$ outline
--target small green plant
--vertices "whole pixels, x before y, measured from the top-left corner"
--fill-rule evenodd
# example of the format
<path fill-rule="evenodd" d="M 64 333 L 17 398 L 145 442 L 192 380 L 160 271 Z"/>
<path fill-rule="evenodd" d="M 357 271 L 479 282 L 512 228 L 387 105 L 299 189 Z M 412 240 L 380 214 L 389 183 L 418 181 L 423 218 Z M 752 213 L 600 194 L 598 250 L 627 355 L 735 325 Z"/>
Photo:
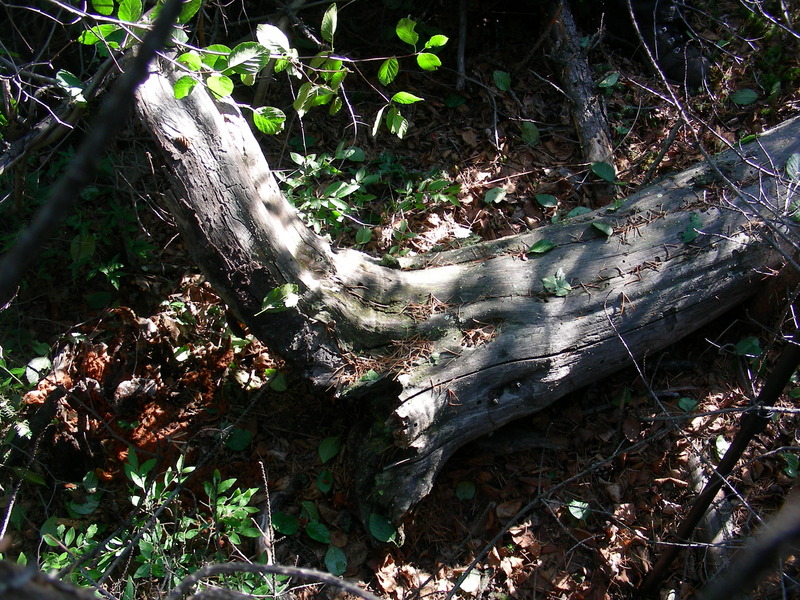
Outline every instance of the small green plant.
<path fill-rule="evenodd" d="M 476 487 L 474 482 L 466 480 L 464 481 L 460 481 L 457 485 L 455 491 L 456 498 L 462 501 L 466 501 L 471 500 L 475 497 L 476 491 Z"/>
<path fill-rule="evenodd" d="M 408 18 L 403 18 L 398 21 L 395 31 L 398 38 L 412 47 L 418 66 L 425 71 L 435 71 L 441 66 L 441 61 L 436 54 L 427 51 L 444 46 L 448 41 L 447 37 L 439 34 L 431 36 L 425 43 L 421 51 L 416 50 L 420 35 L 416 32 L 416 22 Z M 373 125 L 372 132 L 374 136 L 379 129 L 382 119 L 389 131 L 398 137 L 403 138 L 409 127 L 410 123 L 401 113 L 400 106 L 416 103 L 424 99 L 413 94 L 401 91 L 394 94 L 391 98 L 378 112 Z M 378 78 L 382 85 L 389 86 L 395 79 L 399 72 L 399 60 L 395 57 L 391 57 L 384 60 L 379 67 Z"/>
<path fill-rule="evenodd" d="M 754 336 L 748 336 L 739 340 L 736 344 L 734 349 L 737 355 L 752 359 L 756 359 L 760 357 L 763 351 L 760 345 L 760 340 Z"/>
<path fill-rule="evenodd" d="M 620 75 L 618 72 L 614 71 L 604 76 L 597 84 L 598 87 L 606 93 L 606 95 L 610 95 L 613 90 L 617 85 L 619 81 Z"/>
<path fill-rule="evenodd" d="M 168 589 L 205 562 L 224 561 L 230 557 L 223 550 L 242 544 L 245 538 L 253 538 L 262 535 L 251 516 L 260 510 L 251 505 L 257 490 L 253 488 L 241 489 L 235 487 L 236 478 L 223 479 L 217 469 L 210 480 L 203 483 L 206 501 L 201 504 L 206 510 L 185 511 L 176 493 L 195 469 L 185 465 L 182 456 L 162 474 L 155 474 L 156 458 L 142 462 L 131 448 L 123 471 L 131 484 L 129 497 L 133 509 L 130 524 L 109 536 L 102 525 L 81 521 L 100 507 L 103 493 L 93 472 L 88 473 L 74 490 L 73 499 L 65 503 L 71 519 L 49 518 L 40 526 L 40 534 L 47 550 L 40 555 L 40 567 L 46 570 L 62 570 L 83 559 L 82 568 L 71 571 L 71 580 L 77 585 L 90 587 L 109 572 L 123 555 L 130 551 L 130 570 L 121 575 L 127 589 L 126 597 L 133 598 L 137 582 L 154 579 L 164 580 Z M 226 583 L 234 589 L 251 594 L 272 594 L 277 591 L 271 582 L 254 575 L 231 577 Z M 17 518 L 11 524 L 19 528 L 25 525 Z M 275 581 L 283 588 L 286 584 L 279 578 Z M 163 507 L 171 502 L 170 511 L 163 511 Z M 25 563 L 28 559 L 23 555 L 18 559 Z M 137 543 L 131 548 L 130 539 L 135 539 Z"/>
<path fill-rule="evenodd" d="M 558 297 L 565 297 L 571 292 L 572 287 L 566 278 L 565 271 L 560 267 L 555 274 L 556 275 L 546 277 L 541 280 L 546 291 Z"/>
<path fill-rule="evenodd" d="M 372 240 L 372 227 L 381 222 L 396 222 L 393 237 L 398 243 L 390 250 L 390 254 L 400 254 L 404 242 L 416 236 L 408 227 L 407 216 L 416 212 L 428 211 L 435 205 L 461 205 L 458 198 L 461 188 L 443 172 L 435 170 L 422 174 L 406 170 L 392 155 L 384 154 L 373 161 L 366 162 L 364 152 L 356 146 L 345 146 L 342 142 L 332 155 L 327 153 L 303 155 L 291 152 L 290 157 L 298 167 L 295 171 L 276 173 L 288 200 L 296 207 L 307 224 L 317 233 L 326 233 L 337 239 L 347 237 L 357 246 L 364 246 Z M 376 191 L 385 192 L 383 197 L 376 196 Z M 386 194 L 387 189 L 393 193 Z"/>
<path fill-rule="evenodd" d="M 571 500 L 566 506 L 570 515 L 577 520 L 584 521 L 590 516 L 591 512 L 589 504 L 587 502 L 576 500 Z"/>
<path fill-rule="evenodd" d="M 301 522 L 305 523 L 303 527 L 304 533 L 311 539 L 317 542 L 328 546 L 324 556 L 324 562 L 328 571 L 336 576 L 344 574 L 347 567 L 347 559 L 343 551 L 333 543 L 334 539 L 328 526 L 322 523 L 319 510 L 314 502 L 306 500 L 301 502 L 299 517 L 279 511 L 272 513 L 272 527 L 276 532 L 286 536 L 296 534 L 300 529 Z M 327 463 L 339 453 L 342 444 L 341 438 L 337 436 L 324 438 L 318 448 L 319 457 L 323 464 Z M 316 487 L 324 494 L 329 493 L 333 487 L 333 473 L 329 468 L 323 468 L 316 479 Z"/>
<path fill-rule="evenodd" d="M 9 364 L 4 349 L 0 346 L 0 430 L 5 441 L 10 442 L 16 434 L 24 438 L 29 438 L 31 434 L 27 420 L 20 414 L 22 396 L 32 385 L 23 379 L 29 370 L 29 365 L 14 367 Z M 11 448 L 6 443 L 5 448 Z"/>
<path fill-rule="evenodd" d="M 214 526 L 212 534 L 222 541 L 237 545 L 242 544 L 242 538 L 256 538 L 262 535 L 254 524 L 250 515 L 257 513 L 259 509 L 250 505 L 257 488 L 239 489 L 232 489 L 236 482 L 236 478 L 222 479 L 219 470 L 215 470 L 211 481 L 204 482 L 204 489 L 208 497 L 208 504 Z"/>

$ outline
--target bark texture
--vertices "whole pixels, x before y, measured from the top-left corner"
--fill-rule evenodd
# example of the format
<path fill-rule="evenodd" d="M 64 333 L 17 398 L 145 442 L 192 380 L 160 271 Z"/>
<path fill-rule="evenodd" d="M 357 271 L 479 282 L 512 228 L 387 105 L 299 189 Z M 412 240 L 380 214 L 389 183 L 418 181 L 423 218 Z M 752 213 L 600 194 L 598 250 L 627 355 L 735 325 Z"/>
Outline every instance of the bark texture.
<path fill-rule="evenodd" d="M 546 407 L 569 392 L 605 376 L 641 356 L 673 343 L 754 293 L 762 273 L 782 260 L 773 247 L 786 245 L 774 233 L 788 230 L 765 206 L 785 214 L 794 192 L 782 169 L 789 155 L 800 151 L 800 121 L 794 120 L 764 135 L 754 145 L 715 157 L 715 169 L 704 163 L 631 196 L 614 212 L 603 210 L 522 235 L 445 252 L 402 259 L 389 266 L 359 252 L 332 248 L 304 226 L 275 185 L 268 165 L 244 118 L 232 104 L 213 101 L 199 85 L 189 97 L 175 101 L 169 76 L 158 71 L 138 90 L 139 115 L 163 150 L 175 193 L 169 202 L 185 240 L 207 277 L 255 334 L 314 381 L 363 404 L 365 416 L 354 432 L 357 481 L 366 516 L 372 510 L 397 520 L 428 492 L 445 459 L 466 442 Z M 258 315 L 263 297 L 285 282 L 299 285 L 301 300 L 296 308 L 282 313 Z M 545 291 L 541 279 L 554 275 L 561 268 L 573 291 L 559 298 Z M 527 257 L 527 248 L 544 238 L 556 246 L 543 256 Z M 358 381 L 368 367 L 381 373 L 377 381 Z M 599 220 L 614 228 L 609 238 L 592 224 Z M 693 224 L 701 231 L 693 240 L 682 236 Z M 726 180 L 744 192 L 730 192 Z"/>

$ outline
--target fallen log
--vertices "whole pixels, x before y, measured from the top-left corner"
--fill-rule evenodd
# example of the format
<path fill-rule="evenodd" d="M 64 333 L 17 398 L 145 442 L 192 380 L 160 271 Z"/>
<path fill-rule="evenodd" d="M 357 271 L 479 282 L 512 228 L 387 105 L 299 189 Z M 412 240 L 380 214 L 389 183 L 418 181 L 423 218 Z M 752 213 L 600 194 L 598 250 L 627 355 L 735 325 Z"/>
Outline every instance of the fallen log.
<path fill-rule="evenodd" d="M 356 425 L 352 450 L 365 516 L 374 511 L 396 520 L 423 498 L 446 459 L 465 443 L 544 408 L 570 392 L 629 364 L 631 359 L 664 348 L 733 307 L 757 290 L 753 284 L 770 267 L 780 264 L 787 234 L 794 235 L 792 222 L 785 218 L 797 185 L 786 178 L 783 166 L 791 154 L 800 152 L 800 119 L 790 120 L 743 149 L 734 149 L 632 195 L 616 211 L 604 209 L 521 235 L 450 251 L 400 259 L 390 264 L 352 250 L 334 248 L 306 228 L 280 192 L 248 123 L 232 103 L 213 101 L 199 85 L 188 98 L 175 100 L 168 65 L 163 62 L 137 93 L 137 111 L 163 152 L 174 195 L 167 200 L 187 245 L 209 280 L 255 335 L 317 385 L 363 404 L 364 419 Z M 298 285 L 298 304 L 280 313 L 261 312 L 263 299 L 274 289 L 287 283 Z M 549 253 L 529 255 L 527 249 L 543 239 L 553 246 Z M 560 297 L 543 287 L 544 278 L 560 281 Z"/>

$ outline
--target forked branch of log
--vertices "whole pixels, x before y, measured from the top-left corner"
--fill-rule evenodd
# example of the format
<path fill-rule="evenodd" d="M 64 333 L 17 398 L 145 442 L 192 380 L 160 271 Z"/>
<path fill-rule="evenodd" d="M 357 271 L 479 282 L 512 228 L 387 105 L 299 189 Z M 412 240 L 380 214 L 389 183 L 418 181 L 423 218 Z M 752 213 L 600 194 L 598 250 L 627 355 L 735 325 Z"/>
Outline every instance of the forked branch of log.
<path fill-rule="evenodd" d="M 632 196 L 615 211 L 602 210 L 521 235 L 451 251 L 402 259 L 392 265 L 353 250 L 334 249 L 307 229 L 278 190 L 267 163 L 244 118 L 232 103 L 215 103 L 201 87 L 182 100 L 175 100 L 166 62 L 137 92 L 138 113 L 163 151 L 175 194 L 169 202 L 187 245 L 214 286 L 257 336 L 314 382 L 363 404 L 364 419 L 357 426 L 354 451 L 360 499 L 365 499 L 365 515 L 375 511 L 397 520 L 427 493 L 444 461 L 465 443 L 545 407 L 575 389 L 599 379 L 637 358 L 673 343 L 751 295 L 765 270 L 782 262 L 780 252 L 790 228 L 764 206 L 784 214 L 793 200 L 796 184 L 784 176 L 783 166 L 790 154 L 800 152 L 800 120 L 795 119 L 763 135 L 751 146 L 716 157 L 716 168 L 742 191 L 736 195 L 722 185 L 709 165 L 700 164 Z M 299 285 L 300 303 L 283 313 L 260 313 L 263 297 L 286 282 Z M 541 281 L 560 271 L 572 290 L 563 298 L 547 292 Z M 527 255 L 528 248 L 541 239 L 554 244 L 544 255 Z M 595 224 L 603 222 L 614 230 L 608 238 Z M 362 365 L 369 365 L 381 378 L 366 377 Z"/>

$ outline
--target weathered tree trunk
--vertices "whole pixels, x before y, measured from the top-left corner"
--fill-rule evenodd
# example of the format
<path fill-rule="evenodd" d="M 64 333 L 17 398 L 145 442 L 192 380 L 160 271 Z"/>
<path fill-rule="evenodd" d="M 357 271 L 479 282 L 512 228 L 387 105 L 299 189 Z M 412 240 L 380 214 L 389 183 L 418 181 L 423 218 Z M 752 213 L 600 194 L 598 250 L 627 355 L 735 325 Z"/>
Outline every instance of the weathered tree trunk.
<path fill-rule="evenodd" d="M 755 291 L 754 279 L 781 259 L 764 237 L 785 226 L 753 216 L 762 203 L 787 207 L 792 192 L 780 176 L 787 157 L 800 149 L 800 120 L 793 120 L 763 136 L 741 156 L 729 151 L 715 160 L 720 172 L 701 164 L 634 195 L 616 212 L 600 211 L 525 234 L 466 248 L 405 259 L 391 267 L 356 251 L 334 249 L 304 226 L 278 190 L 265 159 L 245 120 L 231 103 L 215 102 L 200 87 L 183 100 L 175 100 L 168 77 L 155 72 L 137 93 L 138 113 L 164 151 L 175 194 L 169 202 L 187 245 L 213 285 L 259 337 L 319 385 L 335 389 L 366 405 L 356 459 L 359 492 L 388 517 L 399 518 L 427 493 L 444 461 L 460 446 L 513 420 L 540 410 L 568 393 L 630 363 L 630 353 L 638 357 L 662 348 L 723 313 Z M 296 309 L 276 314 L 256 314 L 269 291 L 287 282 L 299 285 L 301 299 Z M 562 268 L 573 290 L 564 298 L 545 292 L 541 279 L 553 275 Z M 549 253 L 526 260 L 526 249 L 543 238 L 556 244 Z M 696 239 L 683 241 L 693 211 L 703 221 Z M 354 384 L 368 367 L 382 374 L 379 380 Z M 724 189 L 720 174 L 746 192 L 740 197 Z M 608 238 L 591 224 L 601 219 L 615 228 Z"/>

